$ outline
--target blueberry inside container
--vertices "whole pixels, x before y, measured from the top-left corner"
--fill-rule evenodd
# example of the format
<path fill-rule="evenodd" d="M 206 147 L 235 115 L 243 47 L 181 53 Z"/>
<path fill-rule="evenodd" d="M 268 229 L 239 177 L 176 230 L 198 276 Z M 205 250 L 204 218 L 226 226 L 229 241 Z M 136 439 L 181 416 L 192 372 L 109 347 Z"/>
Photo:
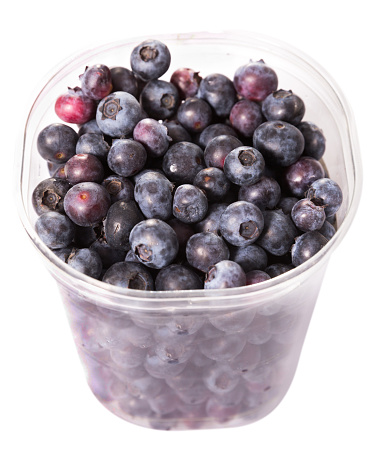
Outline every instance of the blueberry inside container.
<path fill-rule="evenodd" d="M 20 218 L 40 257 L 59 287 L 78 352 L 83 364 L 89 386 L 98 400 L 111 412 L 129 422 L 153 429 L 174 430 L 233 427 L 251 423 L 265 417 L 280 403 L 290 386 L 296 370 L 305 337 L 330 256 L 341 242 L 350 226 L 359 203 L 362 181 L 359 147 L 353 115 L 343 93 L 328 73 L 310 57 L 283 43 L 268 37 L 250 33 L 229 31 L 221 33 L 194 33 L 154 36 L 169 47 L 171 54 L 171 67 L 161 79 L 168 80 L 172 71 L 181 67 L 192 67 L 204 76 L 217 72 L 232 79 L 236 69 L 251 59 L 255 61 L 262 59 L 278 73 L 279 88 L 293 91 L 304 100 L 306 107 L 305 119 L 315 123 L 322 129 L 326 139 L 326 151 L 322 160 L 330 178 L 338 183 L 343 193 L 343 203 L 336 216 L 336 233 L 318 253 L 296 268 L 267 281 L 242 287 L 217 290 L 147 291 L 119 288 L 91 278 L 68 266 L 43 243 L 35 231 L 36 214 L 31 203 L 32 191 L 41 180 L 49 176 L 46 163 L 37 152 L 36 143 L 39 131 L 47 125 L 59 121 L 54 111 L 55 101 L 65 88 L 73 85 L 86 66 L 100 63 L 110 66 L 128 66 L 131 51 L 147 37 L 136 37 L 83 52 L 63 62 L 53 70 L 44 83 L 29 112 L 18 154 L 18 188 Z"/>

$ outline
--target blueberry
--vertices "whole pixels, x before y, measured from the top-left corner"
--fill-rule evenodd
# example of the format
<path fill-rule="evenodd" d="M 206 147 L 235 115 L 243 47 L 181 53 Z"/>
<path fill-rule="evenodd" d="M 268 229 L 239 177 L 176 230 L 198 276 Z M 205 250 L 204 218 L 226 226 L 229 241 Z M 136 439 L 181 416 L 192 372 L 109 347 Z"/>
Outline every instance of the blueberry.
<path fill-rule="evenodd" d="M 325 177 L 325 172 L 321 163 L 313 157 L 302 156 L 294 163 L 284 169 L 283 178 L 283 183 L 284 187 L 291 195 L 299 198 L 303 198 L 312 183 L 316 180 Z"/>
<path fill-rule="evenodd" d="M 78 87 L 73 88 L 68 88 L 67 92 L 58 97 L 55 103 L 55 112 L 62 121 L 81 125 L 95 118 L 96 114 L 96 101 L 84 95 L 82 89 Z"/>
<path fill-rule="evenodd" d="M 191 133 L 198 133 L 202 132 L 205 128 L 211 124 L 213 117 L 213 113 L 211 108 L 209 104 L 204 100 L 200 98 L 195 97 L 191 98 L 187 98 L 184 102 L 179 105 L 177 113 L 177 119 L 184 128 Z"/>
<path fill-rule="evenodd" d="M 159 40 L 150 39 L 142 42 L 133 48 L 130 58 L 130 64 L 133 72 L 138 75 L 141 79 L 145 81 L 157 79 L 163 75 L 169 68 L 171 60 L 170 52 L 167 46 Z"/>
<path fill-rule="evenodd" d="M 80 136 L 76 145 L 76 154 L 90 154 L 95 156 L 103 162 L 106 162 L 107 157 L 110 147 L 110 146 L 106 141 L 101 133 L 100 134 L 94 133 L 85 133 Z"/>
<path fill-rule="evenodd" d="M 75 155 L 76 151 L 76 146 L 78 139 L 78 134 L 74 129 L 67 125 L 60 123 L 55 123 L 47 126 L 40 131 L 37 138 L 37 149 L 42 158 L 50 162 L 61 164 L 66 162 L 71 157 Z"/>
<path fill-rule="evenodd" d="M 228 135 L 238 138 L 238 133 L 233 127 L 226 123 L 213 123 L 208 126 L 199 134 L 197 143 L 204 149 L 205 149 L 209 142 L 216 137 L 222 135 Z"/>
<path fill-rule="evenodd" d="M 246 273 L 252 270 L 263 270 L 267 267 L 268 259 L 267 254 L 264 249 L 256 244 L 252 244 L 248 245 L 240 246 L 230 248 L 230 259 L 234 261 L 240 265 Z"/>
<path fill-rule="evenodd" d="M 95 118 L 79 126 L 78 133 L 79 138 L 82 135 L 89 133 L 99 134 L 102 135 L 102 132 L 98 126 Z"/>
<path fill-rule="evenodd" d="M 179 142 L 170 146 L 163 158 L 162 165 L 162 169 L 169 180 L 179 184 L 192 183 L 197 173 L 205 167 L 202 149 L 197 145 L 191 142 Z"/>
<path fill-rule="evenodd" d="M 262 102 L 262 112 L 267 120 L 281 120 L 296 125 L 300 123 L 305 113 L 305 105 L 302 99 L 290 90 L 286 90 L 280 89 L 268 95 Z"/>
<path fill-rule="evenodd" d="M 208 211 L 205 217 L 199 222 L 195 224 L 195 229 L 197 233 L 204 232 L 210 232 L 220 236 L 220 217 L 227 207 L 229 203 L 213 203 L 209 205 Z"/>
<path fill-rule="evenodd" d="M 274 209 L 277 205 L 280 200 L 281 194 L 281 188 L 279 184 L 276 179 L 263 175 L 257 182 L 241 186 L 238 195 L 238 199 L 252 203 L 262 210 L 269 209 Z"/>
<path fill-rule="evenodd" d="M 104 221 L 104 231 L 107 242 L 111 247 L 121 249 L 127 250 L 129 246 L 129 236 L 133 227 L 144 219 L 144 217 L 135 201 L 129 201 L 119 200 L 111 205 Z"/>
<path fill-rule="evenodd" d="M 199 73 L 190 68 L 179 68 L 173 72 L 169 81 L 174 84 L 177 88 L 180 96 L 183 100 L 190 97 L 193 97 L 197 94 L 202 77 L 198 75 Z"/>
<path fill-rule="evenodd" d="M 262 270 L 252 270 L 246 273 L 246 285 L 250 285 L 255 284 L 266 281 L 271 279 L 271 276 L 264 271 Z"/>
<path fill-rule="evenodd" d="M 103 165 L 99 159 L 95 155 L 89 154 L 76 154 L 67 161 L 64 168 L 65 175 L 68 182 L 72 185 L 83 182 L 92 182 L 101 183 L 104 177 L 104 169 Z"/>
<path fill-rule="evenodd" d="M 140 96 L 140 101 L 142 108 L 146 113 L 150 117 L 157 120 L 164 120 L 173 117 L 177 110 L 180 102 L 178 90 L 174 85 L 169 82 L 162 80 L 150 80 L 144 87 Z"/>
<path fill-rule="evenodd" d="M 186 250 L 186 257 L 189 264 L 193 267 L 205 273 L 209 267 L 220 261 L 225 260 L 229 258 L 229 250 L 223 239 L 219 236 L 210 232 L 203 232 L 201 233 L 197 233 L 190 237 L 187 243 Z"/>
<path fill-rule="evenodd" d="M 159 291 L 171 291 L 186 290 L 199 289 L 203 288 L 203 283 L 199 275 L 190 268 L 182 265 L 176 264 L 172 264 L 160 270 L 157 275 L 155 281 L 155 289 Z"/>
<path fill-rule="evenodd" d="M 35 224 L 36 232 L 45 245 L 46 245 L 51 249 L 60 249 L 69 246 L 73 240 L 75 231 L 75 227 L 72 221 L 64 214 L 52 211 L 48 211 L 39 216 Z"/>
<path fill-rule="evenodd" d="M 276 90 L 278 85 L 278 78 L 276 72 L 262 60 L 255 62 L 251 60 L 246 64 L 239 67 L 235 72 L 233 82 L 237 93 L 243 97 L 250 100 L 259 102 L 264 100 L 268 95 Z"/>
<path fill-rule="evenodd" d="M 264 226 L 264 219 L 262 211 L 255 205 L 251 203 L 243 201 L 236 201 L 238 202 L 231 203 L 222 214 L 220 220 L 220 233 L 227 242 L 235 246 L 241 246 L 251 244 L 259 238 Z"/>
<path fill-rule="evenodd" d="M 190 224 L 186 224 L 182 222 L 176 218 L 172 218 L 167 221 L 176 233 L 179 245 L 179 253 L 181 256 L 185 256 L 186 246 L 187 242 L 192 235 L 196 233 L 194 227 L 194 225 Z"/>
<path fill-rule="evenodd" d="M 309 156 L 319 160 L 323 157 L 326 147 L 326 139 L 324 135 L 322 130 L 318 126 L 313 123 L 309 121 L 303 121 L 297 126 L 303 135 L 305 140 L 305 145 L 303 154 L 306 156 Z"/>
<path fill-rule="evenodd" d="M 294 266 L 298 266 L 302 264 L 308 260 L 321 250 L 327 243 L 328 241 L 320 232 L 316 231 L 309 231 L 311 232 L 306 232 L 296 238 L 293 246 L 291 252 L 292 262 Z"/>
<path fill-rule="evenodd" d="M 324 223 L 322 226 L 318 231 L 328 240 L 329 240 L 335 235 L 336 231 L 334 226 L 327 220 L 326 219 Z"/>
<path fill-rule="evenodd" d="M 292 209 L 295 204 L 299 199 L 296 197 L 286 196 L 282 196 L 279 201 L 276 207 L 277 209 L 281 209 L 282 210 L 284 214 L 288 214 L 290 215 Z"/>
<path fill-rule="evenodd" d="M 118 66 L 110 69 L 111 73 L 111 77 L 113 89 L 113 91 L 121 91 L 126 92 L 132 95 L 137 99 L 138 99 L 140 93 L 138 80 L 132 71 L 124 67 Z"/>
<path fill-rule="evenodd" d="M 260 105 L 256 102 L 246 99 L 242 99 L 234 104 L 230 112 L 229 119 L 231 124 L 242 136 L 251 138 L 256 128 L 263 122 L 263 118 Z"/>
<path fill-rule="evenodd" d="M 233 83 L 229 78 L 222 74 L 214 73 L 207 76 L 201 80 L 197 96 L 207 101 L 209 105 L 213 108 L 215 114 L 219 117 L 225 118 L 229 116 L 232 106 L 235 104 L 237 95 Z"/>
<path fill-rule="evenodd" d="M 167 128 L 167 132 L 168 134 L 171 139 L 171 144 L 177 143 L 182 141 L 191 142 L 192 138 L 190 134 L 178 121 L 174 120 L 168 120 L 163 123 L 166 128 Z"/>
<path fill-rule="evenodd" d="M 208 142 L 206 147 L 204 151 L 204 159 L 207 167 L 216 167 L 223 170 L 226 156 L 233 150 L 243 145 L 243 143 L 236 137 L 232 135 L 227 135 L 223 134 L 217 136 L 213 138 Z"/>
<path fill-rule="evenodd" d="M 64 214 L 64 208 L 63 203 L 65 195 L 71 186 L 69 182 L 63 179 L 51 177 L 43 180 L 34 188 L 32 195 L 32 201 L 33 207 L 37 214 L 40 215 L 45 212 L 50 211 L 56 211 Z"/>
<path fill-rule="evenodd" d="M 298 231 L 295 226 L 289 215 L 284 214 L 282 210 L 268 210 L 263 212 L 264 218 L 264 228 L 256 243 L 269 253 L 275 256 L 283 256 L 289 252 L 294 242 L 294 238 L 298 235 Z"/>
<path fill-rule="evenodd" d="M 283 121 L 268 121 L 261 124 L 255 131 L 253 137 L 253 146 L 261 152 L 265 160 L 268 165 L 285 166 L 289 166 L 298 160 L 302 154 L 304 147 L 304 138 L 301 132 L 295 126 Z"/>
<path fill-rule="evenodd" d="M 205 289 L 214 289 L 231 288 L 245 286 L 246 284 L 246 275 L 240 265 L 235 262 L 228 260 L 222 260 L 209 268 L 205 279 L 204 286 Z"/>
<path fill-rule="evenodd" d="M 138 290 L 154 290 L 154 282 L 152 277 L 147 269 L 142 264 L 133 262 L 125 262 L 118 262 L 109 267 L 105 273 L 102 280 L 107 283 L 120 287 Z"/>
<path fill-rule="evenodd" d="M 171 141 L 166 127 L 161 123 L 154 119 L 148 118 L 144 118 L 136 125 L 133 131 L 133 138 L 144 146 L 149 155 L 155 157 L 160 157 L 164 155 L 168 149 Z"/>
<path fill-rule="evenodd" d="M 90 250 L 97 252 L 101 259 L 104 269 L 107 269 L 116 263 L 124 260 L 127 252 L 123 249 L 114 248 L 110 246 L 107 242 L 104 237 L 101 236 L 94 241 L 89 247 Z"/>
<path fill-rule="evenodd" d="M 158 172 L 152 171 L 147 171 L 139 177 L 135 185 L 134 192 L 134 197 L 142 212 L 146 218 L 155 218 L 163 220 L 168 220 L 172 214 L 172 198 L 173 184 L 163 175 Z"/>
<path fill-rule="evenodd" d="M 310 199 L 316 204 L 324 207 L 324 209 L 327 218 L 333 216 L 338 210 L 342 204 L 343 200 L 343 195 L 342 191 L 340 187 L 336 182 L 329 178 L 322 178 L 313 182 L 307 192 L 306 196 Z"/>
<path fill-rule="evenodd" d="M 140 143 L 132 139 L 120 139 L 113 142 L 108 154 L 107 161 L 109 168 L 118 175 L 125 177 L 129 177 L 137 174 L 142 170 L 147 160 L 147 153 L 145 147 Z"/>
<path fill-rule="evenodd" d="M 321 229 L 325 221 L 326 216 L 325 215 L 324 208 L 320 206 L 314 204 L 312 200 L 306 198 L 298 201 L 293 207 L 291 212 L 291 216 L 294 223 L 297 228 L 303 232 Z"/>
<path fill-rule="evenodd" d="M 175 231 L 164 221 L 157 219 L 148 219 L 141 222 L 134 226 L 130 234 L 130 240 L 131 248 L 140 261 L 142 263 L 151 268 L 160 269 L 172 263 L 177 254 L 179 246 L 177 237 Z"/>
<path fill-rule="evenodd" d="M 101 276 L 103 266 L 102 261 L 99 255 L 96 251 L 85 248 L 80 249 L 74 249 L 68 257 L 67 260 L 67 264 L 71 267 L 84 274 L 93 278 L 97 279 Z"/>
<path fill-rule="evenodd" d="M 204 191 L 207 197 L 208 201 L 213 202 L 218 201 L 226 197 L 231 186 L 230 182 L 223 171 L 215 167 L 209 167 L 204 169 L 197 173 L 193 181 L 194 186 L 198 187 Z"/>
<path fill-rule="evenodd" d="M 199 188 L 190 184 L 183 184 L 178 187 L 175 192 L 173 198 L 173 215 L 182 222 L 192 224 L 199 222 L 205 217 L 208 209 L 208 202 L 205 193 Z"/>
<path fill-rule="evenodd" d="M 96 115 L 96 121 L 102 133 L 110 136 L 119 138 L 123 136 L 126 136 L 131 133 L 136 125 L 142 119 L 142 113 L 140 105 L 134 96 L 126 92 L 118 91 L 112 93 L 101 100 L 97 108 Z"/>
<path fill-rule="evenodd" d="M 118 200 L 125 200 L 129 201 L 134 199 L 134 186 L 130 179 L 123 177 L 119 175 L 108 175 L 102 182 L 102 186 L 104 186 L 111 198 L 112 203 Z"/>
<path fill-rule="evenodd" d="M 64 208 L 67 215 L 75 224 L 82 226 L 92 226 L 97 224 L 104 219 L 111 204 L 111 200 L 109 194 L 105 188 L 98 183 L 90 182 L 83 182 L 75 185 L 68 191 L 64 199 Z"/>
<path fill-rule="evenodd" d="M 286 263 L 277 262 L 271 264 L 264 269 L 265 272 L 272 278 L 276 277 L 284 273 L 293 269 L 294 269 L 294 265 Z"/>
<path fill-rule="evenodd" d="M 231 182 L 239 186 L 256 183 L 264 175 L 265 162 L 261 153 L 253 147 L 242 146 L 234 149 L 225 157 L 223 169 L 226 176 Z"/>
<path fill-rule="evenodd" d="M 89 67 L 86 67 L 84 73 L 78 77 L 80 78 L 81 86 L 84 95 L 96 101 L 99 101 L 110 93 L 113 87 L 112 86 L 111 74 L 110 70 L 107 65 L 101 64 L 96 64 Z"/>

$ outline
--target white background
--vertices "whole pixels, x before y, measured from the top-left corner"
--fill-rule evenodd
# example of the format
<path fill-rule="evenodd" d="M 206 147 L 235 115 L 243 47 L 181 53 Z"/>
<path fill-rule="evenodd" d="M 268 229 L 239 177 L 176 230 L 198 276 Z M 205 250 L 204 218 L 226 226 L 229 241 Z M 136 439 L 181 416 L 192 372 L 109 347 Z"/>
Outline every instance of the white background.
<path fill-rule="evenodd" d="M 161 452 L 181 454 L 211 451 L 220 454 L 239 452 L 310 454 L 358 452 L 368 454 L 380 452 L 378 432 L 380 399 L 379 340 L 379 188 L 380 152 L 379 133 L 380 33 L 373 1 L 347 2 L 324 0 L 309 2 L 303 0 L 244 2 L 237 0 L 225 4 L 194 0 L 190 2 L 168 1 L 67 1 L 63 3 L 37 0 L 29 2 L 13 2 L 2 12 L 0 89 L 1 141 L 0 239 L 1 289 L 0 334 L 1 338 L 0 407 L 1 424 L 0 451 L 5 454 L 22 453 L 144 453 Z M 281 39 L 307 53 L 327 69 L 343 90 L 355 114 L 364 170 L 364 186 L 360 208 L 349 232 L 331 259 L 305 343 L 297 373 L 290 390 L 280 406 L 261 421 L 240 428 L 181 432 L 163 432 L 144 429 L 123 421 L 104 409 L 89 390 L 71 336 L 55 283 L 45 269 L 19 222 L 13 195 L 13 159 L 23 114 L 40 82 L 52 67 L 79 50 L 132 36 L 153 36 L 158 33 L 238 29 L 259 32 Z"/>

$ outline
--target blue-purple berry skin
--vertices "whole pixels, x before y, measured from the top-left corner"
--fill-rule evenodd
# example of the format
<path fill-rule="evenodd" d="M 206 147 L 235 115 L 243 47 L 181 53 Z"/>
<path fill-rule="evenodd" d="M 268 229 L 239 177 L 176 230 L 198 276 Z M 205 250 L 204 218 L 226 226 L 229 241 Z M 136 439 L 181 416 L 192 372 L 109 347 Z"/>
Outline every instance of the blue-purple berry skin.
<path fill-rule="evenodd" d="M 177 111 L 180 101 L 178 90 L 174 85 L 169 82 L 160 79 L 156 80 L 154 79 L 147 83 L 142 90 L 140 97 L 141 106 L 148 117 L 158 120 L 164 120 L 169 119 L 174 116 Z"/>
<path fill-rule="evenodd" d="M 71 220 L 64 214 L 52 211 L 48 211 L 39 216 L 35 224 L 35 227 L 37 234 L 45 245 L 52 249 L 58 249 L 66 247 L 73 241 L 75 230 L 75 226 Z"/>
<path fill-rule="evenodd" d="M 184 141 L 187 142 L 191 142 L 192 138 L 190 134 L 178 121 L 174 120 L 168 120 L 163 123 L 163 124 L 167 129 L 167 133 L 171 140 L 170 139 L 170 144 L 172 145 L 176 143 Z"/>
<path fill-rule="evenodd" d="M 134 186 L 130 179 L 123 177 L 119 175 L 108 175 L 102 182 L 102 186 L 104 186 L 110 195 L 112 203 L 116 202 L 118 200 L 133 200 L 134 196 Z"/>
<path fill-rule="evenodd" d="M 307 193 L 307 197 L 314 201 L 317 204 L 323 206 L 326 214 L 327 218 L 332 216 L 338 211 L 342 204 L 343 200 L 343 194 L 341 189 L 339 185 L 333 180 L 329 178 L 322 178 L 315 181 L 311 184 L 309 189 Z"/>
<path fill-rule="evenodd" d="M 160 270 L 157 275 L 155 281 L 155 289 L 158 291 L 175 291 L 184 290 L 203 289 L 203 283 L 199 275 L 195 271 L 188 267 L 183 265 L 177 264 L 172 264 Z"/>
<path fill-rule="evenodd" d="M 303 121 L 297 125 L 298 129 L 300 130 L 304 137 L 305 141 L 305 145 L 303 153 L 304 156 L 309 156 L 319 160 L 323 157 L 326 149 L 326 139 L 322 130 L 315 124 L 309 121 Z"/>
<path fill-rule="evenodd" d="M 208 142 L 206 147 L 204 151 L 204 159 L 207 167 L 215 167 L 223 170 L 226 157 L 231 151 L 244 145 L 236 136 L 223 134 L 213 138 Z"/>
<path fill-rule="evenodd" d="M 229 78 L 222 74 L 216 73 L 212 73 L 203 78 L 200 83 L 197 96 L 207 101 L 214 111 L 217 116 L 222 118 L 226 118 L 229 116 L 231 109 L 236 102 L 237 96 L 233 83 Z"/>
<path fill-rule="evenodd" d="M 290 263 L 285 263 L 277 262 L 271 264 L 264 269 L 265 272 L 272 278 L 276 277 L 284 273 L 293 269 L 294 269 L 294 265 Z"/>
<path fill-rule="evenodd" d="M 91 154 L 95 156 L 103 162 L 106 161 L 110 146 L 102 134 L 92 133 L 85 133 L 80 136 L 76 145 L 76 154 Z"/>
<path fill-rule="evenodd" d="M 305 112 L 305 105 L 302 99 L 290 90 L 286 90 L 280 89 L 268 95 L 262 103 L 262 112 L 267 120 L 281 120 L 296 125 L 300 123 L 304 116 Z"/>
<path fill-rule="evenodd" d="M 325 221 L 326 217 L 323 207 L 314 204 L 312 200 L 306 198 L 298 201 L 293 207 L 291 212 L 291 216 L 294 223 L 297 228 L 303 232 L 321 229 Z"/>
<path fill-rule="evenodd" d="M 130 69 L 120 66 L 110 68 L 111 73 L 111 77 L 113 89 L 113 91 L 123 91 L 129 93 L 138 99 L 139 93 L 140 92 L 139 87 L 138 81 L 134 73 Z"/>
<path fill-rule="evenodd" d="M 186 257 L 189 264 L 196 269 L 205 273 L 209 267 L 220 261 L 229 259 L 230 253 L 227 245 L 221 237 L 211 232 L 203 232 L 192 235 L 188 240 L 186 248 Z"/>
<path fill-rule="evenodd" d="M 171 55 L 167 46 L 161 41 L 154 39 L 149 39 L 143 41 L 133 48 L 130 58 L 130 63 L 133 73 L 137 74 L 142 80 L 146 81 L 160 78 L 169 68 L 171 61 Z"/>
<path fill-rule="evenodd" d="M 228 203 L 210 203 L 209 206 L 208 211 L 205 217 L 199 222 L 194 225 L 196 233 L 205 232 L 210 232 L 220 236 L 220 218 L 222 214 L 228 206 Z"/>
<path fill-rule="evenodd" d="M 304 148 L 304 137 L 298 128 L 291 124 L 283 121 L 267 121 L 258 126 L 253 135 L 253 146 L 261 152 L 265 160 L 266 164 L 276 166 L 286 167 L 297 161 L 302 155 Z"/>
<path fill-rule="evenodd" d="M 172 202 L 173 198 L 172 193 L 173 189 L 173 185 L 165 176 L 158 172 L 152 171 L 147 171 L 142 174 L 135 183 L 134 192 L 134 198 L 138 204 L 142 212 L 146 218 L 155 218 L 163 220 L 168 220 L 172 214 Z"/>
<path fill-rule="evenodd" d="M 236 130 L 230 125 L 226 123 L 212 123 L 203 130 L 199 135 L 198 139 L 198 143 L 204 150 L 209 142 L 216 137 L 223 135 L 229 135 L 237 138 L 238 134 Z M 231 149 L 236 148 L 239 144 L 231 148 Z M 239 145 L 242 145 L 241 141 Z"/>
<path fill-rule="evenodd" d="M 90 182 L 82 182 L 84 183 L 79 183 L 70 188 L 64 199 L 64 208 L 65 212 L 74 223 L 80 226 L 85 227 L 93 226 L 103 221 L 111 204 L 111 199 L 109 194 L 105 188 L 98 183 Z"/>
<path fill-rule="evenodd" d="M 111 205 L 107 213 L 107 215 L 104 221 L 104 231 L 107 242 L 111 247 L 121 249 L 127 250 L 129 246 L 129 236 L 132 229 L 136 224 L 144 220 L 144 217 L 135 201 L 129 201 L 119 200 Z"/>
<path fill-rule="evenodd" d="M 37 149 L 42 158 L 50 162 L 61 164 L 66 162 L 71 157 L 75 155 L 76 146 L 78 139 L 78 135 L 76 131 L 68 125 L 61 123 L 55 123 L 47 126 L 40 131 L 37 138 Z"/>
<path fill-rule="evenodd" d="M 126 92 L 118 91 L 110 94 L 101 100 L 98 105 L 96 113 L 96 121 L 101 132 L 114 138 L 119 138 L 131 134 L 135 126 L 142 118 L 142 111 L 139 103 L 134 96 Z"/>
<path fill-rule="evenodd" d="M 213 113 L 211 108 L 209 104 L 205 100 L 201 98 L 194 97 L 192 98 L 187 98 L 184 102 L 179 105 L 177 113 L 177 119 L 184 128 L 191 133 L 201 133 L 205 128 L 211 124 L 213 117 Z"/>
<path fill-rule="evenodd" d="M 214 167 L 208 167 L 198 172 L 193 181 L 193 184 L 198 187 L 204 191 L 207 197 L 208 201 L 212 202 L 216 202 L 224 199 L 227 195 L 231 186 L 230 182 L 222 170 Z"/>
<path fill-rule="evenodd" d="M 253 270 L 264 270 L 267 266 L 268 262 L 268 258 L 267 254 L 265 250 L 256 244 L 249 244 L 251 245 L 239 246 L 230 248 L 230 259 L 234 261 L 240 265 L 246 273 L 247 272 Z"/>
<path fill-rule="evenodd" d="M 252 138 L 254 132 L 257 127 L 263 122 L 263 118 L 260 105 L 256 102 L 245 99 L 241 99 L 234 104 L 230 112 L 229 119 L 231 124 L 237 132 L 238 131 L 244 138 Z"/>
<path fill-rule="evenodd" d="M 69 266 L 86 275 L 94 278 L 98 280 L 102 272 L 103 266 L 101 258 L 97 252 L 88 248 L 83 248 L 79 249 L 74 249 L 70 255 L 68 256 L 67 263 Z"/>
<path fill-rule="evenodd" d="M 220 220 L 220 232 L 224 239 L 229 243 L 235 246 L 241 246 L 254 243 L 260 236 L 264 227 L 264 219 L 262 211 L 255 205 L 249 202 L 241 201 L 236 201 L 238 202 L 231 203 L 222 214 Z"/>
<path fill-rule="evenodd" d="M 314 158 L 306 156 L 301 156 L 296 162 L 284 169 L 283 178 L 282 178 L 284 189 L 290 193 L 293 197 L 303 198 L 311 185 L 314 181 L 324 177 L 325 175 L 325 171 L 321 163 Z"/>
<path fill-rule="evenodd" d="M 260 270 L 252 270 L 246 273 L 246 285 L 251 285 L 260 283 L 271 279 L 270 275 L 265 272 L 266 271 Z"/>
<path fill-rule="evenodd" d="M 256 183 L 264 175 L 265 163 L 263 156 L 258 150 L 252 147 L 243 146 L 233 149 L 226 157 L 224 163 L 224 172 L 228 179 L 233 183 L 240 186 Z"/>
<path fill-rule="evenodd" d="M 263 212 L 264 218 L 264 228 L 256 243 L 269 253 L 275 256 L 283 256 L 289 252 L 296 236 L 298 235 L 298 231 L 289 215 L 284 214 L 282 210 L 277 209 L 275 210 L 268 210 Z"/>
<path fill-rule="evenodd" d="M 244 271 L 239 264 L 230 260 L 224 260 L 217 263 L 208 269 L 204 284 L 204 289 L 219 289 L 228 288 L 241 287 L 246 285 L 246 275 Z"/>
<path fill-rule="evenodd" d="M 163 158 L 162 165 L 162 169 L 169 180 L 178 184 L 192 183 L 197 173 L 205 167 L 203 151 L 199 146 L 191 142 L 179 142 L 169 147 Z"/>
<path fill-rule="evenodd" d="M 64 214 L 64 207 L 63 203 L 65 195 L 71 186 L 67 180 L 53 177 L 49 177 L 39 182 L 33 191 L 32 196 L 32 205 L 37 214 L 40 215 L 48 211 L 56 211 Z"/>
<path fill-rule="evenodd" d="M 206 216 L 208 208 L 208 201 L 204 192 L 196 186 L 189 184 L 184 184 L 177 187 L 173 197 L 173 215 L 182 222 L 189 224 L 194 224 L 201 221 Z"/>
<path fill-rule="evenodd" d="M 71 185 L 74 185 L 83 182 L 92 182 L 101 183 L 104 177 L 104 167 L 101 161 L 95 155 L 91 154 L 76 154 L 67 161 L 64 168 L 64 172 L 67 180 Z"/>
<path fill-rule="evenodd" d="M 85 96 L 96 101 L 99 101 L 110 93 L 112 89 L 112 85 L 111 74 L 109 67 L 103 64 L 95 64 L 86 68 L 83 74 L 79 76 L 81 83 L 81 88 Z"/>
<path fill-rule="evenodd" d="M 318 231 L 328 240 L 329 240 L 335 235 L 336 231 L 335 227 L 327 220 L 326 219 L 324 223 L 322 226 Z"/>
<path fill-rule="evenodd" d="M 154 119 L 150 118 L 144 118 L 136 125 L 133 131 L 133 138 L 142 144 L 150 156 L 156 157 L 160 157 L 164 155 L 168 149 L 171 142 L 167 129 L 163 124 Z"/>
<path fill-rule="evenodd" d="M 178 240 L 174 229 L 165 222 L 158 219 L 147 219 L 135 225 L 130 234 L 130 242 L 131 248 L 141 263 L 151 268 L 160 269 L 172 263 L 177 255 L 179 247 Z"/>
<path fill-rule="evenodd" d="M 274 209 L 280 200 L 281 194 L 281 188 L 279 184 L 276 179 L 264 175 L 264 176 L 254 183 L 246 185 L 240 187 L 238 195 L 238 199 L 252 203 L 262 210 L 269 209 Z"/>
<path fill-rule="evenodd" d="M 123 261 L 124 262 L 118 262 L 110 266 L 104 275 L 102 281 L 119 287 L 139 290 L 154 290 L 154 281 L 149 271 L 140 263 Z"/>
<path fill-rule="evenodd" d="M 147 153 L 145 147 L 140 143 L 132 139 L 121 139 L 114 142 L 109 151 L 107 161 L 109 168 L 118 175 L 128 177 L 135 175 L 142 170 L 147 160 Z"/>
<path fill-rule="evenodd" d="M 103 134 L 98 125 L 95 118 L 81 125 L 80 126 L 78 130 L 78 136 L 80 137 L 85 134 L 89 134 L 91 133 L 103 135 Z"/>
<path fill-rule="evenodd" d="M 320 232 L 316 231 L 309 231 L 311 232 L 306 232 L 296 238 L 293 246 L 291 252 L 292 262 L 294 266 L 299 266 L 311 258 L 316 254 L 326 245 L 328 241 Z"/>

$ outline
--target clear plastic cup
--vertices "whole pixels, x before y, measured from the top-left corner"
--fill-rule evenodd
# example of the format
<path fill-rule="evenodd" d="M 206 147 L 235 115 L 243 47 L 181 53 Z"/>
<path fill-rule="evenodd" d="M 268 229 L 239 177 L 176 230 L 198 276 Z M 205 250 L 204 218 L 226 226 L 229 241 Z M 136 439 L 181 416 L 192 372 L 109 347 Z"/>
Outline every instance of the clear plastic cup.
<path fill-rule="evenodd" d="M 251 60 L 263 60 L 278 73 L 281 88 L 290 89 L 304 99 L 306 106 L 305 120 L 313 121 L 323 130 L 327 145 L 323 161 L 330 177 L 340 185 L 345 200 L 337 215 L 337 232 L 322 250 L 299 267 L 263 283 L 239 288 L 210 291 L 200 290 L 171 292 L 163 291 L 148 292 L 114 287 L 86 276 L 69 267 L 42 243 L 34 229 L 36 217 L 31 201 L 32 191 L 41 180 L 49 176 L 46 164 L 36 150 L 37 135 L 42 128 L 58 120 L 54 111 L 55 100 L 67 86 L 74 86 L 86 66 L 97 63 L 128 67 L 131 49 L 145 39 L 140 37 L 86 51 L 64 62 L 50 74 L 30 110 L 18 156 L 20 215 L 26 230 L 48 269 L 58 284 L 79 355 L 82 361 L 90 388 L 102 404 L 116 415 L 132 423 L 157 429 L 188 429 L 233 427 L 254 422 L 268 415 L 285 396 L 294 376 L 304 340 L 330 256 L 342 240 L 351 224 L 359 202 L 362 180 L 358 141 L 352 113 L 346 99 L 328 73 L 308 56 L 285 44 L 264 36 L 237 32 L 199 33 L 156 36 L 168 45 L 172 56 L 171 68 L 162 78 L 168 80 L 172 71 L 181 67 L 190 67 L 204 75 L 215 72 L 223 73 L 232 79 L 235 69 Z"/>

